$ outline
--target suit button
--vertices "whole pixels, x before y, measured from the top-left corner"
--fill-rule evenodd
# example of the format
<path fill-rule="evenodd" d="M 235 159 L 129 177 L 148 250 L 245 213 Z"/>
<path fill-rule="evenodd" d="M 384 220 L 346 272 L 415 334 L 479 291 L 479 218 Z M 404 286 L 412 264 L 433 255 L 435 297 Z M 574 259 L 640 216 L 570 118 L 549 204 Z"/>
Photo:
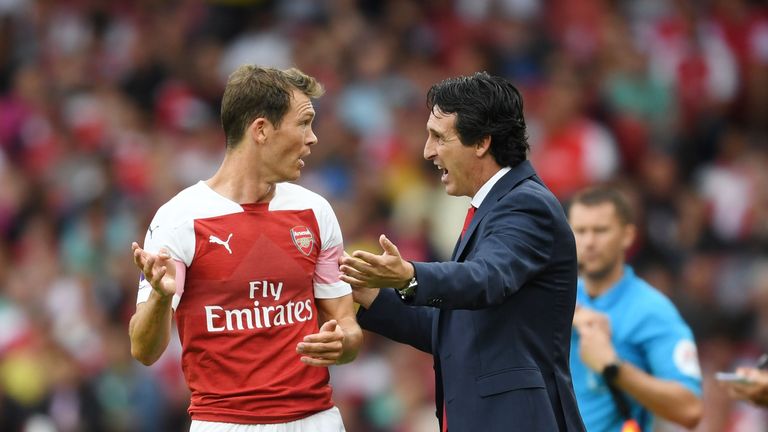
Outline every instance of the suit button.
<path fill-rule="evenodd" d="M 430 299 L 430 304 L 434 306 L 439 306 L 442 304 L 443 300 L 439 298 L 434 298 Z"/>

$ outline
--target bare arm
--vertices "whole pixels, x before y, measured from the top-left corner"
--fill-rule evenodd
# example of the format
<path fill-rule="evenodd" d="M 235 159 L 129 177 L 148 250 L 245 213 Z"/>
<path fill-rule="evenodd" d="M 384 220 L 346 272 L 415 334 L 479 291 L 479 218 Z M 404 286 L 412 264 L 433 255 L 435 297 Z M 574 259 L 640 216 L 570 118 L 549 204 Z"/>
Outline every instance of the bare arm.
<path fill-rule="evenodd" d="M 702 403 L 696 395 L 678 382 L 657 378 L 627 362 L 622 362 L 614 384 L 621 390 L 632 397 L 655 415 L 689 428 L 695 427 L 702 418 Z M 609 320 L 605 315 L 583 308 L 578 308 L 574 316 L 573 324 L 580 337 L 579 353 L 584 364 L 595 372 L 600 373 L 610 364 L 616 362 L 618 357 L 611 341 Z"/>
<path fill-rule="evenodd" d="M 147 302 L 138 304 L 129 324 L 129 332 L 131 343 L 131 353 L 134 358 L 146 365 L 150 365 L 157 361 L 169 344 L 171 332 L 171 326 L 173 313 L 171 306 L 172 296 L 161 297 L 154 291 Z"/>
<path fill-rule="evenodd" d="M 642 370 L 627 362 L 622 362 L 617 378 L 614 382 L 621 390 L 631 396 L 655 415 L 690 429 L 695 427 L 701 419 L 703 407 L 699 398 L 684 386 L 677 382 L 660 379 L 648 374 Z"/>
<path fill-rule="evenodd" d="M 322 324 L 319 332 L 305 337 L 297 346 L 297 352 L 303 355 L 300 361 L 313 366 L 326 366 L 351 362 L 356 356 L 363 338 L 361 329 L 356 321 L 352 295 L 346 295 L 342 297 L 330 299 L 317 299 L 316 302 L 319 314 L 319 320 Z"/>
<path fill-rule="evenodd" d="M 176 289 L 175 275 L 176 275 L 175 263 L 166 251 L 162 250 L 157 255 L 146 252 L 133 242 L 134 262 L 143 273 L 146 279 L 151 285 L 153 290 L 146 302 L 138 304 L 135 312 L 130 321 L 129 328 L 129 335 L 131 343 L 131 353 L 134 358 L 146 365 L 150 365 L 157 361 L 167 347 L 170 339 L 173 310 L 171 306 L 173 295 Z"/>

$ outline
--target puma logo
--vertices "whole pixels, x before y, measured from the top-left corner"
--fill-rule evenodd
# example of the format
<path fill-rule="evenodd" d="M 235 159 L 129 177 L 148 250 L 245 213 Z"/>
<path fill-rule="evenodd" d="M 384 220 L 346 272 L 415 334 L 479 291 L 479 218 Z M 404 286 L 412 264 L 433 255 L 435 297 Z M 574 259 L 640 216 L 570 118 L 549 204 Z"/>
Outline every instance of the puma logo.
<path fill-rule="evenodd" d="M 159 225 L 156 225 L 154 228 L 150 225 L 148 229 L 150 237 L 151 240 L 153 237 L 153 233 L 158 227 L 159 229 Z"/>
<path fill-rule="evenodd" d="M 224 246 L 229 253 L 230 254 L 232 254 L 232 251 L 229 245 L 229 242 L 234 234 L 230 233 L 226 241 L 221 240 L 221 239 L 216 236 L 212 235 L 209 236 L 209 243 L 213 243 L 218 244 Z"/>

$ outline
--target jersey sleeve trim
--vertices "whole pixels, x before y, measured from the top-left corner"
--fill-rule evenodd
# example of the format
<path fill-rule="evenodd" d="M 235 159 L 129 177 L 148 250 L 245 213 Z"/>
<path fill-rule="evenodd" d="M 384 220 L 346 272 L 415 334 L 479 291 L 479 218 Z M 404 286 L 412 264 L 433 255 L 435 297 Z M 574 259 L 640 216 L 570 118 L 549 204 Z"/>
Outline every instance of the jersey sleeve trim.
<path fill-rule="evenodd" d="M 351 294 L 352 291 L 350 285 L 344 282 L 340 281 L 332 284 L 324 284 L 314 283 L 314 293 L 316 298 L 321 299 L 326 299 L 342 297 L 346 295 Z"/>

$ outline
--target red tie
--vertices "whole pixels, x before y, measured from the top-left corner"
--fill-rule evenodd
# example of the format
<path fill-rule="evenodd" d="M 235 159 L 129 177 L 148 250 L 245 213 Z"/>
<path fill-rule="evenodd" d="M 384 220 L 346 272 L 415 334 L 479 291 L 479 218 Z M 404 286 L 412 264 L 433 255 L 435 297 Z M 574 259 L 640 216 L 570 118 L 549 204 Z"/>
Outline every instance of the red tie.
<path fill-rule="evenodd" d="M 442 431 L 440 432 L 447 432 L 447 416 L 445 402 L 443 408 Z"/>
<path fill-rule="evenodd" d="M 471 222 L 476 209 L 475 208 L 474 206 L 470 206 L 467 211 L 467 212 L 464 223 L 461 233 L 461 237 L 462 239 L 464 235 Z"/>

